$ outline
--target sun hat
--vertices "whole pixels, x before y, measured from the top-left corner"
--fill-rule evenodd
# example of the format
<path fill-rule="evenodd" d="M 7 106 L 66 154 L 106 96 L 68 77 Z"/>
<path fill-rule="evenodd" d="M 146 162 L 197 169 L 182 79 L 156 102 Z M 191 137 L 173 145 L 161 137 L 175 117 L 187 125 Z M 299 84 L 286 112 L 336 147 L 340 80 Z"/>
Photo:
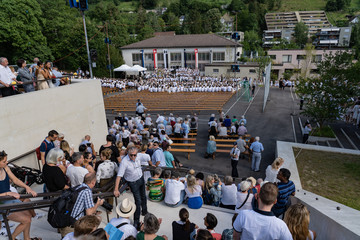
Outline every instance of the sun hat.
<path fill-rule="evenodd" d="M 123 218 L 129 217 L 133 215 L 136 209 L 136 205 L 132 201 L 127 198 L 125 198 L 121 203 L 117 205 L 116 210 L 117 214 L 121 217 L 125 217 Z"/>

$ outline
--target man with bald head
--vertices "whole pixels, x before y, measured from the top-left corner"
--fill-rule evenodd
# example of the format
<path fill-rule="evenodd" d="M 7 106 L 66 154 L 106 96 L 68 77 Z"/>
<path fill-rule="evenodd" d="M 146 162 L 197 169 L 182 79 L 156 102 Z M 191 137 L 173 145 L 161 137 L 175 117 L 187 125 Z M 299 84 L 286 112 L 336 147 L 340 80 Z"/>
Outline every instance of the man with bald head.
<path fill-rule="evenodd" d="M 3 97 L 10 96 L 15 94 L 14 90 L 12 86 L 12 82 L 14 81 L 17 83 L 16 77 L 11 71 L 8 66 L 8 62 L 7 58 L 1 57 L 0 58 L 0 89 L 2 96 Z"/>

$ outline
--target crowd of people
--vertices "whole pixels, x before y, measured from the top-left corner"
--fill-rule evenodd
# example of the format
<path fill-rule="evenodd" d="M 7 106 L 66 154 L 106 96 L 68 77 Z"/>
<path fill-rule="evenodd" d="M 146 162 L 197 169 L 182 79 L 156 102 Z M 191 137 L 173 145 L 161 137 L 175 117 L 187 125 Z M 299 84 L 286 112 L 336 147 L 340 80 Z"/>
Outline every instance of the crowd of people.
<path fill-rule="evenodd" d="M 4 97 L 14 95 L 20 93 L 19 87 L 22 87 L 26 93 L 28 92 L 32 92 L 36 90 L 41 90 L 60 86 L 69 84 L 69 78 L 63 76 L 63 73 L 49 61 L 41 62 L 38 58 L 34 58 L 33 62 L 29 67 L 24 59 L 19 59 L 16 63 L 18 68 L 17 73 L 12 66 L 8 67 L 9 63 L 7 59 L 3 57 L 0 57 L 0 88 L 1 96 Z"/>
<path fill-rule="evenodd" d="M 345 115 L 345 119 L 346 123 L 352 124 L 356 126 L 358 129 L 360 126 L 360 97 L 358 97 L 358 99 L 354 101 L 347 107 Z"/>
<path fill-rule="evenodd" d="M 180 68 L 173 71 L 169 71 L 166 69 L 160 69 L 152 73 L 147 73 L 141 78 L 132 80 L 126 79 L 122 80 L 110 79 L 101 79 L 102 86 L 113 88 L 118 88 L 123 91 L 127 87 L 131 87 L 135 88 L 139 91 L 160 92 L 166 92 L 170 93 L 181 92 L 234 92 L 238 87 L 238 83 L 244 79 L 236 78 L 229 78 L 218 77 L 202 76 L 198 70 L 187 68 Z"/>
<path fill-rule="evenodd" d="M 94 203 L 91 188 L 104 186 L 116 176 L 114 191 L 114 197 L 120 196 L 119 187 L 126 181 L 134 197 L 134 203 L 129 199 L 125 199 L 115 207 L 118 217 L 111 220 L 110 224 L 121 231 L 123 235 L 118 239 L 167 239 L 167 236 L 156 236 L 162 220 L 148 212 L 147 201 L 163 202 L 170 207 L 186 206 L 192 209 L 199 209 L 205 204 L 234 210 L 233 225 L 221 233 L 214 230 L 217 225 L 217 218 L 209 212 L 204 219 L 205 229 L 199 229 L 196 224 L 189 222 L 189 212 L 184 208 L 179 211 L 179 219 L 172 222 L 173 232 L 172 239 L 234 239 L 239 239 L 242 232 L 242 239 L 257 239 L 259 233 L 266 239 L 298 239 L 295 234 L 315 238 L 316 234 L 307 229 L 308 233 L 299 230 L 297 218 L 293 214 L 306 214 L 300 218 L 308 226 L 309 216 L 305 206 L 298 206 L 301 211 L 290 205 L 290 196 L 295 194 L 295 185 L 290 179 L 291 174 L 289 170 L 281 167 L 285 160 L 279 157 L 267 168 L 265 180 L 248 177 L 242 179 L 237 186 L 234 181 L 235 174 L 221 178 L 215 174 L 197 172 L 192 169 L 188 170 L 185 176 L 181 176 L 182 165 L 171 153 L 171 135 L 178 134 L 184 137 L 192 129 L 197 129 L 198 119 L 196 115 L 186 117 L 157 115 L 154 122 L 150 114 L 133 117 L 119 114 L 110 127 L 105 143 L 96 151 L 89 135 L 85 136 L 77 151 L 71 148 L 64 135 L 54 130 L 50 131 L 39 147 L 39 159 L 43 162 L 44 190 L 50 192 L 73 188 L 80 191 L 71 215 L 76 221 L 74 225 L 59 229 L 63 239 L 81 239 L 81 235 L 96 236 L 103 234 L 103 238 L 95 239 L 106 239 L 110 226 L 104 229 L 98 227 L 100 222 L 97 208 L 106 202 L 113 204 L 112 198 L 98 199 Z M 16 178 L 7 166 L 7 156 L 5 152 L 0 152 L 0 196 L 11 196 L 18 198 L 17 194 L 9 190 L 10 184 L 8 179 L 18 186 L 25 187 L 26 191 L 36 196 L 34 191 Z M 18 212 L 9 214 L 8 219 L 21 223 L 15 229 L 13 238 L 24 232 L 24 239 L 29 239 L 32 213 Z M 244 118 L 230 120 L 230 126 L 234 125 L 245 126 L 248 122 Z M 230 152 L 232 161 L 238 161 L 241 151 L 234 150 Z M 147 166 L 157 167 L 151 172 L 141 170 Z M 212 114 L 209 123 L 212 127 L 217 121 Z M 222 125 L 228 122 L 229 117 L 225 116 Z M 140 221 L 140 215 L 145 216 L 143 222 Z M 234 149 L 243 144 L 235 143 Z M 257 149 L 252 144 L 249 149 Z M 258 220 L 267 224 L 257 224 Z M 259 231 L 251 231 L 255 226 Z M 255 163 L 253 170 L 257 171 Z"/>

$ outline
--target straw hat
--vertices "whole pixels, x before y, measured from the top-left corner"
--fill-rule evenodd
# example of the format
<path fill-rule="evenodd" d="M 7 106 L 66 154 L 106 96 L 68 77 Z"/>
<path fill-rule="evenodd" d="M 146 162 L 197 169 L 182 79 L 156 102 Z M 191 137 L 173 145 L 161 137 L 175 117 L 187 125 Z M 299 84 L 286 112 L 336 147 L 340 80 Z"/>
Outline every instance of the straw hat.
<path fill-rule="evenodd" d="M 121 217 L 127 218 L 133 215 L 136 209 L 136 205 L 132 201 L 127 198 L 125 198 L 121 203 L 117 205 L 116 210 L 117 214 Z"/>

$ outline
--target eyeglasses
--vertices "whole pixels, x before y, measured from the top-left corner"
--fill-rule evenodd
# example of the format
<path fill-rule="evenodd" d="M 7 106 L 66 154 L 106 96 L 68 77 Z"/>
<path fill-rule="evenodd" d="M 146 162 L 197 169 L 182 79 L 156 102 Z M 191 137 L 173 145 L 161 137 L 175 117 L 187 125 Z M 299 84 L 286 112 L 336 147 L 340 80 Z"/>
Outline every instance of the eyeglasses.
<path fill-rule="evenodd" d="M 129 154 L 129 156 L 134 157 L 138 156 L 136 155 L 138 154 Z"/>

